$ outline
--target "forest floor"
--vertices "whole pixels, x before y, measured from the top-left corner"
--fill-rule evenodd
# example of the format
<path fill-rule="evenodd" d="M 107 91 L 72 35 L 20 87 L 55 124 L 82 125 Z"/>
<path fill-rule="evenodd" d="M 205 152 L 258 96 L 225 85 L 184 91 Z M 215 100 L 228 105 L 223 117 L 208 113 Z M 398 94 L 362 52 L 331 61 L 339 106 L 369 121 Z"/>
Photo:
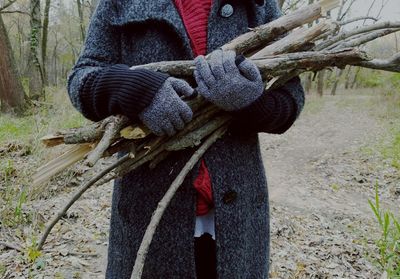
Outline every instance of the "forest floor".
<path fill-rule="evenodd" d="M 383 208 L 387 208 L 396 213 L 400 212 L 400 171 L 386 153 L 393 140 L 393 129 L 398 120 L 388 116 L 387 101 L 373 93 L 346 92 L 339 96 L 308 97 L 304 112 L 292 128 L 283 135 L 260 134 L 261 149 L 267 174 L 271 209 L 271 261 L 270 278 L 381 278 L 382 271 L 377 264 L 378 252 L 376 242 L 380 233 L 368 201 L 374 199 L 377 186 Z M 38 165 L 36 156 L 24 154 L 22 147 L 2 155 L 4 174 L 0 174 L 0 190 L 2 199 L 6 201 L 7 195 L 18 195 L 18 199 L 12 199 L 0 206 L 0 240 L 26 247 L 20 252 L 0 246 L 0 278 L 101 278 L 105 270 L 112 187 L 108 184 L 91 189 L 73 207 L 61 222 L 54 228 L 42 253 L 37 253 L 33 247 L 38 237 L 37 232 L 50 217 L 64 204 L 71 193 L 84 177 L 77 175 L 83 169 L 75 169 L 53 180 L 46 190 L 14 193 L 11 189 L 13 183 L 19 183 L 18 176 L 29 176 L 34 166 Z M 55 155 L 44 152 L 41 156 L 42 162 Z M 6 204 L 12 205 L 12 210 L 7 211 Z"/>

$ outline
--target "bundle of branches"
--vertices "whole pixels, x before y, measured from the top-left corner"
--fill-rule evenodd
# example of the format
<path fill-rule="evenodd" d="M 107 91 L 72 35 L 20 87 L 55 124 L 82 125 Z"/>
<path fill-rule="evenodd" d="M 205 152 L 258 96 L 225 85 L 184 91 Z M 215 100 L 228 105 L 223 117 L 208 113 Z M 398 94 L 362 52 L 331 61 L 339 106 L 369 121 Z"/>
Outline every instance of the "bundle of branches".
<path fill-rule="evenodd" d="M 206 101 L 200 97 L 186 101 L 194 112 L 194 118 L 185 128 L 172 137 L 157 137 L 140 123 L 131 124 L 125 116 L 112 116 L 100 122 L 83 127 L 60 132 L 43 138 L 43 143 L 49 147 L 62 144 L 71 145 L 67 152 L 39 169 L 34 178 L 34 184 L 41 184 L 54 175 L 83 159 L 92 168 L 100 158 L 109 157 L 118 152 L 125 151 L 125 155 L 83 184 L 79 190 L 49 224 L 37 247 L 41 249 L 51 229 L 77 199 L 93 184 L 102 184 L 127 173 L 147 163 L 151 169 L 166 158 L 170 152 L 202 144 L 192 157 L 176 179 L 157 209 L 150 224 L 139 252 L 134 273 L 136 278 L 140 278 L 141 269 L 148 245 L 165 208 L 186 175 L 211 144 L 224 134 L 232 117 Z M 303 26 L 324 17 L 325 13 L 338 5 L 339 0 L 324 0 L 318 3 L 307 6 L 267 24 L 258 27 L 240 36 L 223 46 L 222 50 L 233 50 L 244 55 L 257 65 L 268 88 L 279 87 L 294 76 L 306 71 L 318 71 L 325 68 L 334 67 L 344 68 L 347 64 L 390 71 L 400 72 L 400 53 L 387 60 L 372 59 L 357 47 L 385 35 L 400 30 L 400 22 L 388 22 L 376 24 L 349 31 L 340 31 L 341 26 L 352 21 L 340 22 L 321 19 L 318 24 L 308 28 Z M 174 77 L 187 78 L 192 77 L 194 66 L 193 61 L 169 61 L 131 67 L 145 68 L 168 73 Z"/>

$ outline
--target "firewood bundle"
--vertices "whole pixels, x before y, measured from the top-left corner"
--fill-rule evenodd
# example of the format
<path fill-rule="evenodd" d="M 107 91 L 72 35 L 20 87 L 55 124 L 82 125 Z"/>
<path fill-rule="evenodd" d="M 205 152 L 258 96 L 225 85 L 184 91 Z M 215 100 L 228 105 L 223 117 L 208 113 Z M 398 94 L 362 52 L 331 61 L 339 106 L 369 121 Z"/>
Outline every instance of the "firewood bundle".
<path fill-rule="evenodd" d="M 353 65 L 396 72 L 400 72 L 400 53 L 387 60 L 373 59 L 357 47 L 377 38 L 400 30 L 400 22 L 385 22 L 347 31 L 341 31 L 341 27 L 351 21 L 337 22 L 325 18 L 326 12 L 338 6 L 340 0 L 323 0 L 317 3 L 307 6 L 271 22 L 253 29 L 223 46 L 222 50 L 233 50 L 244 55 L 257 65 L 268 89 L 281 86 L 290 79 L 306 71 L 318 71 L 325 68 L 336 67 L 342 68 L 348 65 Z M 39 244 L 40 249 L 51 229 L 72 204 L 93 184 L 101 184 L 123 175 L 147 163 L 151 169 L 162 161 L 172 152 L 204 143 L 197 155 L 198 159 L 213 142 L 225 132 L 232 118 L 229 113 L 222 111 L 199 96 L 194 99 L 186 100 L 194 113 L 193 120 L 182 130 L 172 137 L 157 137 L 140 123 L 130 123 L 125 116 L 111 116 L 98 123 L 93 123 L 87 126 L 68 130 L 44 137 L 42 141 L 48 147 L 64 144 L 69 146 L 68 150 L 62 155 L 40 168 L 34 177 L 34 184 L 41 184 L 68 167 L 84 159 L 88 166 L 92 167 L 102 158 L 109 157 L 118 152 L 125 151 L 126 155 L 121 157 L 115 162 L 89 180 L 85 182 L 64 208 L 49 225 Z M 193 77 L 194 61 L 169 61 L 131 67 L 144 68 L 168 73 L 172 76 L 183 78 Z M 302 27 L 317 20 L 320 22 L 311 27 Z"/>

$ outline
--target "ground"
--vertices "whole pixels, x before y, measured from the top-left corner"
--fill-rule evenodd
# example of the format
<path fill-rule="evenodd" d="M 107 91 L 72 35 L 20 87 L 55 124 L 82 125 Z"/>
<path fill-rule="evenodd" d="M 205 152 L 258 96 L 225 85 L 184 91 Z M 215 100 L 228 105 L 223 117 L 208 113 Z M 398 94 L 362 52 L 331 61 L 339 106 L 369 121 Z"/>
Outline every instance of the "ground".
<path fill-rule="evenodd" d="M 261 149 L 268 180 L 271 211 L 271 278 L 380 278 L 382 273 L 376 263 L 377 251 L 375 244 L 379 232 L 367 199 L 373 199 L 377 184 L 384 206 L 399 213 L 400 195 L 400 175 L 398 170 L 390 165 L 381 155 L 378 150 L 388 137 L 390 129 L 379 116 L 382 108 L 378 105 L 380 98 L 372 93 L 364 94 L 347 92 L 338 96 L 308 97 L 305 110 L 293 127 L 283 135 L 260 134 Z M 0 250 L 0 276 L 7 278 L 101 278 L 105 268 L 111 194 L 111 185 L 107 184 L 89 190 L 84 196 L 69 212 L 67 217 L 54 228 L 43 253 L 28 270 L 25 263 L 28 251 L 21 253 L 11 249 Z M 63 182 L 54 181 L 54 185 L 48 189 L 48 197 L 24 204 L 21 210 L 37 212 L 33 215 L 43 223 L 61 207 L 76 186 L 66 187 L 65 176 Z M 28 226 L 24 229 L 4 227 L 0 228 L 0 240 L 18 244 L 23 239 L 29 239 L 28 247 L 32 242 L 32 238 L 26 238 L 33 232 Z M 82 178 L 72 178 L 72 184 L 76 185 Z"/>

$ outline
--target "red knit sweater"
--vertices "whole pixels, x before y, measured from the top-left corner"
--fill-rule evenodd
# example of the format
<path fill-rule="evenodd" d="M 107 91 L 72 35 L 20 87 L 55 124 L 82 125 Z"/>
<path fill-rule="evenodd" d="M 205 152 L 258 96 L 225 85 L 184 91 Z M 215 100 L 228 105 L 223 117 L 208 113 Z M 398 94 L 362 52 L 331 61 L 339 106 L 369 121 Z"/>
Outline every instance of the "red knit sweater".
<path fill-rule="evenodd" d="M 211 8 L 212 0 L 175 0 L 175 4 L 180 14 L 191 42 L 192 50 L 195 56 L 204 55 L 207 49 L 207 32 L 208 18 Z M 212 192 L 211 181 L 208 170 L 205 163 L 202 159 L 198 176 L 194 182 L 194 187 L 196 188 L 197 192 L 196 214 L 199 216 L 207 214 L 209 210 L 213 207 Z"/>

